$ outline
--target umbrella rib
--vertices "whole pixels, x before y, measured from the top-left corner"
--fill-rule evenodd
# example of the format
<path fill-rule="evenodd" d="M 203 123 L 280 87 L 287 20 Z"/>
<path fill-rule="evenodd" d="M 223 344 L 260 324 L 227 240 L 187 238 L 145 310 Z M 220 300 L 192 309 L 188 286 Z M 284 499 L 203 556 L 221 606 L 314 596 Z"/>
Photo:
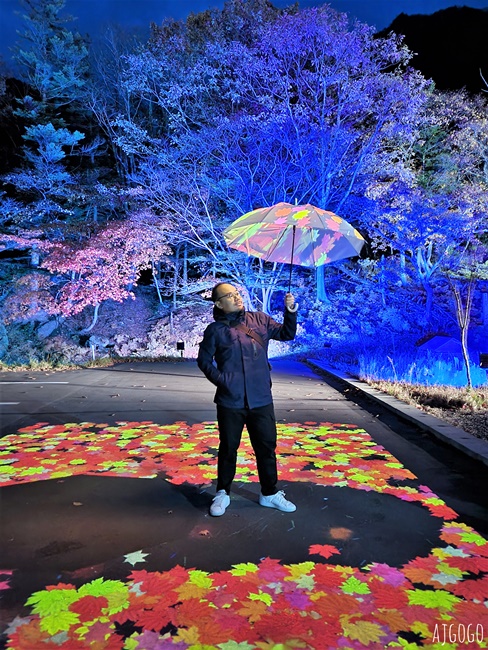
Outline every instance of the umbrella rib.
<path fill-rule="evenodd" d="M 315 269 L 316 265 L 316 258 L 315 249 L 316 251 L 315 243 L 313 237 L 313 229 L 311 229 L 311 236 L 312 254 L 313 266 Z"/>
<path fill-rule="evenodd" d="M 265 258 L 265 262 L 269 260 L 267 259 L 274 251 L 278 246 L 282 238 L 285 236 L 286 232 L 287 229 L 285 229 L 281 231 L 279 236 L 277 239 L 275 244 L 274 245 L 268 252 L 267 258 Z"/>

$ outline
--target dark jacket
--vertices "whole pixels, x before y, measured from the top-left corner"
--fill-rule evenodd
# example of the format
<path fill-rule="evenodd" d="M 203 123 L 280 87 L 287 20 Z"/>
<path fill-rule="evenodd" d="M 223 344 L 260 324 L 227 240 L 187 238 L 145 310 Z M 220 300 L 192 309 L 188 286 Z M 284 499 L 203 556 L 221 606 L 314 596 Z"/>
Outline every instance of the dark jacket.
<path fill-rule="evenodd" d="M 283 325 L 281 325 L 263 312 L 248 312 L 244 310 L 227 315 L 220 308 L 214 307 L 214 322 L 207 326 L 199 350 L 197 364 L 210 382 L 217 386 L 214 403 L 229 408 L 257 408 L 272 403 L 270 368 L 268 360 L 268 344 L 271 339 L 285 341 L 293 340 L 296 333 L 297 315 L 285 309 Z M 258 334 L 264 342 L 264 347 L 244 332 L 232 326 L 240 322 Z"/>

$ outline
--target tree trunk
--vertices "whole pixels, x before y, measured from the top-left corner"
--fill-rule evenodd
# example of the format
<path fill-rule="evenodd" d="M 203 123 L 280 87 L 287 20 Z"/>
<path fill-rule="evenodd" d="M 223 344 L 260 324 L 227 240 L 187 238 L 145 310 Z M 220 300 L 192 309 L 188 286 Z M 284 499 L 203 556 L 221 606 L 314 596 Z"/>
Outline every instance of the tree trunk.
<path fill-rule="evenodd" d="M 425 323 L 428 324 L 430 321 L 432 311 L 433 299 L 433 291 L 432 287 L 428 282 L 424 282 L 423 284 L 426 295 L 425 319 Z"/>
<path fill-rule="evenodd" d="M 183 281 L 185 288 L 186 288 L 188 281 L 188 247 L 186 243 L 184 245 L 183 267 Z"/>
<path fill-rule="evenodd" d="M 153 280 L 157 293 L 160 304 L 162 304 L 162 299 L 161 292 L 159 286 L 158 279 L 156 275 L 154 262 L 152 261 L 151 260 L 151 265 Z"/>
<path fill-rule="evenodd" d="M 467 286 L 466 304 L 464 307 L 462 298 L 461 289 L 458 285 L 452 285 L 454 295 L 456 304 L 456 316 L 458 324 L 460 328 L 461 336 L 461 344 L 463 357 L 465 365 L 467 380 L 467 385 L 468 389 L 472 389 L 472 382 L 470 368 L 470 362 L 467 341 L 472 304 L 474 291 L 476 283 L 476 279 L 469 279 Z"/>
<path fill-rule="evenodd" d="M 38 268 L 40 263 L 40 253 L 36 248 L 32 248 L 31 250 L 30 257 L 30 265 L 34 268 Z"/>
<path fill-rule="evenodd" d="M 0 322 L 0 359 L 4 357 L 8 349 L 9 345 L 9 339 L 7 330 L 3 322 Z"/>
<path fill-rule="evenodd" d="M 175 253 L 175 261 L 173 279 L 172 297 L 172 301 L 173 309 L 176 309 L 177 301 L 177 293 L 179 273 L 179 269 L 180 263 L 179 265 L 180 246 L 177 246 Z"/>
<path fill-rule="evenodd" d="M 328 297 L 325 286 L 325 264 L 316 268 L 316 297 L 317 301 L 325 302 L 326 303 L 330 303 L 330 299 Z"/>
<path fill-rule="evenodd" d="M 83 329 L 80 333 L 83 334 L 90 332 L 94 327 L 97 321 L 100 304 L 96 304 L 95 307 L 92 322 L 88 328 Z"/>
<path fill-rule="evenodd" d="M 273 288 L 269 287 L 264 287 L 264 285 L 261 289 L 262 301 L 262 311 L 265 313 L 269 315 L 270 311 L 270 305 L 271 297 L 273 292 Z"/>
<path fill-rule="evenodd" d="M 386 284 L 385 280 L 384 267 L 384 256 L 381 256 L 379 263 L 380 270 L 379 275 L 379 282 L 381 298 L 383 307 L 386 307 L 387 302 L 386 297 L 385 284 Z"/>
<path fill-rule="evenodd" d="M 406 257 L 404 253 L 400 253 L 400 266 L 401 270 L 400 275 L 401 282 L 403 287 L 406 287 L 408 283 L 406 271 Z"/>
<path fill-rule="evenodd" d="M 270 314 L 271 306 L 271 298 L 276 289 L 276 287 L 279 281 L 283 264 L 278 270 L 278 262 L 273 264 L 272 274 L 269 274 L 267 283 L 262 279 L 260 285 L 262 308 L 262 311 L 267 314 Z M 264 271 L 264 265 L 262 260 L 260 258 L 259 263 L 260 263 L 261 277 Z"/>

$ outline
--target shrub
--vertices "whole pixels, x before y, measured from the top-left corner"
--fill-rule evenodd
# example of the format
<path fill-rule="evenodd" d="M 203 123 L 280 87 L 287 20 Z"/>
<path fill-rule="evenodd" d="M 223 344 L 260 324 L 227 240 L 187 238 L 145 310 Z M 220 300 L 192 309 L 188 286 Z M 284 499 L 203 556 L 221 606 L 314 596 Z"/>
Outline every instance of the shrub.
<path fill-rule="evenodd" d="M 361 379 L 372 380 L 380 380 L 400 382 L 430 386 L 446 386 L 461 387 L 466 385 L 466 373 L 463 360 L 455 356 L 447 357 L 440 357 L 432 353 L 426 353 L 413 350 L 391 356 L 380 353 L 373 355 L 359 355 L 359 364 L 358 375 Z M 473 386 L 482 386 L 487 384 L 487 374 L 485 370 L 471 363 L 470 367 Z"/>

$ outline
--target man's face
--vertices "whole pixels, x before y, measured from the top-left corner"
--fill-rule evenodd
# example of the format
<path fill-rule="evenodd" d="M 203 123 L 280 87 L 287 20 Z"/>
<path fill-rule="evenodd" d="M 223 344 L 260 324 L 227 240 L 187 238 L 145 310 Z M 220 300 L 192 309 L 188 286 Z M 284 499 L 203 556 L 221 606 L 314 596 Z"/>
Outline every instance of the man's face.
<path fill-rule="evenodd" d="M 243 307 L 243 301 L 241 295 L 233 285 L 225 283 L 218 287 L 218 299 L 215 301 L 215 305 L 225 313 L 230 313 L 240 311 Z"/>

